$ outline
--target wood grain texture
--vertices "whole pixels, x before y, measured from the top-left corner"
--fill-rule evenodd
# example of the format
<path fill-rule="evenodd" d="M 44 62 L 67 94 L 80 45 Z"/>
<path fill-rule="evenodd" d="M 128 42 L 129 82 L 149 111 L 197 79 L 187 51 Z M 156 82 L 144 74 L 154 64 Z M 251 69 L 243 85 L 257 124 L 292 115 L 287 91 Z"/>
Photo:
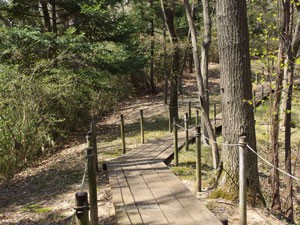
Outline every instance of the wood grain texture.
<path fill-rule="evenodd" d="M 169 169 L 163 161 L 170 157 L 173 153 L 173 140 L 172 133 L 164 138 L 148 141 L 146 144 L 140 145 L 135 149 L 128 153 L 110 161 L 107 165 L 109 180 L 111 186 L 113 203 L 116 209 L 116 215 L 118 224 L 157 224 L 161 225 L 165 224 L 188 225 L 201 224 L 210 225 L 219 225 L 222 223 L 207 209 L 201 203 L 173 173 Z M 178 132 L 179 139 L 178 143 L 181 148 L 184 143 L 184 132 Z"/>

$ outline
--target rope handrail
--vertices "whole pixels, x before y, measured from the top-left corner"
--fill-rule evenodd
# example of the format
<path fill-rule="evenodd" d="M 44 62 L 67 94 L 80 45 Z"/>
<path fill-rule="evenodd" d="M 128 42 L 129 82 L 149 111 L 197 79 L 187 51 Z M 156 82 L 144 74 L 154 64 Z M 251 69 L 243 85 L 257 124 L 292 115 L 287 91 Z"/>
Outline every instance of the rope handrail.
<path fill-rule="evenodd" d="M 86 176 L 88 164 L 88 157 L 86 157 L 87 160 L 86 161 L 84 171 L 82 178 L 81 184 L 80 187 L 80 193 L 83 189 L 84 183 Z M 72 225 L 74 223 L 74 219 L 76 212 L 75 208 L 74 211 L 72 215 L 71 216 L 71 220 L 70 225 Z"/>
<path fill-rule="evenodd" d="M 267 164 L 280 172 L 296 180 L 296 181 L 300 181 L 300 178 L 298 178 L 291 174 L 277 167 L 261 156 L 252 148 L 247 144 L 246 147 L 256 155 L 258 156 L 256 157 L 258 157 Z"/>
<path fill-rule="evenodd" d="M 300 180 L 300 178 L 298 178 L 295 176 L 277 167 L 264 158 L 259 154 L 252 148 L 247 144 L 246 147 L 258 157 L 264 162 L 275 169 L 284 174 L 290 177 L 299 182 Z M 221 143 L 211 139 L 202 134 L 203 137 L 208 140 L 216 144 L 223 146 L 231 146 L 233 147 L 238 146 L 242 146 L 239 144 L 233 144 Z M 196 134 L 196 132 L 190 128 L 186 130 L 191 130 L 194 134 L 195 136 Z M 185 129 L 185 128 L 177 124 L 175 125 L 183 129 Z"/>

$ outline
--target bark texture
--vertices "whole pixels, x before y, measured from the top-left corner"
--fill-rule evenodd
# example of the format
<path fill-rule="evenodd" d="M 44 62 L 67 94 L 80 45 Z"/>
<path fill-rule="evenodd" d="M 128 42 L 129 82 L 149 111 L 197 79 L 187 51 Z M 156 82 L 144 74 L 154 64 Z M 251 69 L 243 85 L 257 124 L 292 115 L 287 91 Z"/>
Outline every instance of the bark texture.
<path fill-rule="evenodd" d="M 179 63 L 179 50 L 177 33 L 176 32 L 174 22 L 174 13 L 175 5 L 174 0 L 161 0 L 161 6 L 165 19 L 169 36 L 171 46 L 172 50 L 172 72 L 170 82 L 170 101 L 169 105 L 170 109 L 170 118 L 178 118 L 178 85 Z"/>
<path fill-rule="evenodd" d="M 256 152 L 256 145 L 255 126 L 253 110 L 253 106 L 247 102 L 252 99 L 252 91 L 249 50 L 249 41 L 246 8 L 246 0 L 217 0 L 217 23 L 220 61 L 221 83 L 222 113 L 222 134 L 224 143 L 231 144 L 237 144 L 240 135 L 246 135 L 248 143 Z M 223 145 L 222 152 L 222 159 L 223 170 L 215 193 L 219 196 L 232 199 L 237 199 L 238 195 L 238 168 L 239 164 L 238 153 L 238 146 L 233 146 Z M 250 151 L 246 151 L 247 196 L 250 203 L 255 204 L 258 196 L 264 202 L 260 188 L 256 155 Z"/>
<path fill-rule="evenodd" d="M 150 78 L 151 92 L 152 94 L 156 94 L 156 88 L 154 80 L 154 46 L 155 48 L 154 39 L 154 24 L 153 13 L 151 14 L 150 25 L 150 34 L 151 38 L 150 47 Z M 149 0 L 149 6 L 152 13 L 153 10 L 153 0 Z"/>
<path fill-rule="evenodd" d="M 195 25 L 192 16 L 190 5 L 188 0 L 184 0 L 184 4 L 186 11 L 187 18 L 189 25 L 191 33 L 192 46 L 193 52 L 193 56 L 195 67 L 196 76 L 199 96 L 200 106 L 202 110 L 202 119 L 205 125 L 205 127 L 208 133 L 209 138 L 211 139 L 210 143 L 212 148 L 213 161 L 213 165 L 215 169 L 219 166 L 219 156 L 218 147 L 216 143 L 215 142 L 216 140 L 215 135 L 212 128 L 211 122 L 209 118 L 209 113 L 206 106 L 207 106 L 208 102 L 206 102 L 207 98 L 205 97 L 206 95 L 205 86 L 203 82 L 203 78 L 201 72 L 201 67 L 200 63 L 197 43 L 197 39 Z"/>
<path fill-rule="evenodd" d="M 43 17 L 44 21 L 44 31 L 47 32 L 51 32 L 52 30 L 51 24 L 50 17 L 48 9 L 48 4 L 47 0 L 41 0 L 40 3 L 42 10 Z"/>
<path fill-rule="evenodd" d="M 279 19 L 279 41 L 278 58 L 276 70 L 275 90 L 274 91 L 272 111 L 271 122 L 271 132 L 270 136 L 271 140 L 271 156 L 272 162 L 275 167 L 279 167 L 279 116 L 280 104 L 283 86 L 284 68 L 284 64 L 287 58 L 288 46 L 286 46 L 286 40 L 290 40 L 290 23 L 291 19 L 290 12 L 291 9 L 290 4 L 290 0 L 286 0 L 282 1 L 278 1 L 280 18 Z M 278 213 L 281 211 L 280 188 L 279 171 L 273 168 L 271 174 L 271 208 L 273 212 Z"/>
<path fill-rule="evenodd" d="M 294 81 L 295 65 L 295 61 L 299 49 L 300 41 L 300 8 L 299 1 L 297 0 L 294 5 L 296 9 L 296 25 L 293 30 L 293 23 L 294 19 L 293 17 L 294 13 L 294 9 L 292 5 L 290 7 L 291 13 L 289 14 L 291 18 L 289 18 L 290 21 L 289 26 L 288 43 L 292 44 L 287 46 L 287 53 L 285 61 L 284 75 L 283 88 L 282 111 L 283 111 L 282 119 L 285 130 L 285 166 L 286 172 L 292 174 L 292 166 L 291 159 L 292 161 L 291 152 L 291 126 L 292 104 L 293 87 Z M 286 192 L 287 194 L 285 216 L 290 223 L 294 223 L 293 193 L 293 187 L 292 178 L 288 177 L 286 179 Z"/>
<path fill-rule="evenodd" d="M 202 1 L 203 11 L 202 9 L 203 17 L 203 31 L 203 39 L 201 49 L 201 73 L 203 78 L 204 94 L 203 98 L 204 98 L 205 105 L 203 106 L 208 113 L 209 111 L 209 100 L 208 81 L 209 77 L 208 76 L 208 72 L 209 54 L 209 50 L 211 42 L 211 20 L 209 12 L 209 2 L 208 0 L 204 0 Z M 206 129 L 202 129 L 205 136 L 208 136 L 208 133 Z M 202 118 L 202 127 L 204 127 L 203 121 L 204 121 Z"/>

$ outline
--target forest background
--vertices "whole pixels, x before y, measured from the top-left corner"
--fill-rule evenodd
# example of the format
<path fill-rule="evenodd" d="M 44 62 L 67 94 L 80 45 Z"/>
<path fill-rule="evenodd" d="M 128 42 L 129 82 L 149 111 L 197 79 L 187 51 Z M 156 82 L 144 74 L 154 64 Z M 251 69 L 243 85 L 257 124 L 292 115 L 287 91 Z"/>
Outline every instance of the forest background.
<path fill-rule="evenodd" d="M 190 24 L 186 16 L 186 10 L 182 1 L 128 0 L 15 0 L 8 1 L 1 0 L 0 5 L 0 166 L 0 179 L 9 179 L 16 173 L 42 158 L 52 153 L 62 140 L 68 137 L 69 133 L 77 130 L 92 120 L 99 120 L 116 109 L 119 102 L 147 93 L 156 94 L 164 89 L 166 103 L 172 104 L 174 91 L 182 94 L 182 76 L 184 69 L 191 69 L 193 65 Z M 296 0 L 274 1 L 247 0 L 247 7 L 251 60 L 261 62 L 267 75 L 260 78 L 260 82 L 271 82 L 271 86 L 275 90 L 273 112 L 269 114 L 273 128 L 270 135 L 271 149 L 274 157 L 278 151 L 278 132 L 275 128 L 279 128 L 279 103 L 281 96 L 296 88 L 286 71 L 293 71 L 298 63 L 298 50 L 299 46 L 298 33 L 299 2 Z M 209 1 L 208 9 L 209 15 L 212 20 L 209 36 L 209 61 L 219 63 L 216 6 L 215 1 Z M 202 1 L 190 1 L 198 42 L 198 48 L 205 48 L 205 19 Z M 274 210 L 278 209 L 278 174 L 275 173 L 273 191 Z M 290 115 L 292 111 L 288 104 L 288 108 L 283 108 L 284 115 Z M 297 126 L 295 121 L 287 124 Z M 174 82 L 174 71 L 178 71 Z M 276 166 L 276 158 L 272 159 Z M 170 99 L 167 98 L 170 89 Z M 291 167 L 286 170 L 291 173 Z"/>

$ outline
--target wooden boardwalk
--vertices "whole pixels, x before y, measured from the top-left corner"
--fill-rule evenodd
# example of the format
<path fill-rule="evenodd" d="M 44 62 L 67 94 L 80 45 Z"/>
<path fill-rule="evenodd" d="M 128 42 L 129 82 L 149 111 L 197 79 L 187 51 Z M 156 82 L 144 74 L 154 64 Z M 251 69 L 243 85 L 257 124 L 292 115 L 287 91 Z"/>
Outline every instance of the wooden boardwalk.
<path fill-rule="evenodd" d="M 118 224 L 157 224 L 161 225 L 166 224 L 172 224 L 190 225 L 194 224 L 209 225 L 220 225 L 221 223 L 188 189 L 169 169 L 164 162 L 172 157 L 173 151 L 173 141 L 172 134 L 163 138 L 149 141 L 126 154 L 108 162 L 107 165 L 109 180 L 112 190 L 112 194 L 113 202 L 115 207 Z M 184 132 L 178 132 L 179 142 L 179 146 L 184 145 Z"/>

